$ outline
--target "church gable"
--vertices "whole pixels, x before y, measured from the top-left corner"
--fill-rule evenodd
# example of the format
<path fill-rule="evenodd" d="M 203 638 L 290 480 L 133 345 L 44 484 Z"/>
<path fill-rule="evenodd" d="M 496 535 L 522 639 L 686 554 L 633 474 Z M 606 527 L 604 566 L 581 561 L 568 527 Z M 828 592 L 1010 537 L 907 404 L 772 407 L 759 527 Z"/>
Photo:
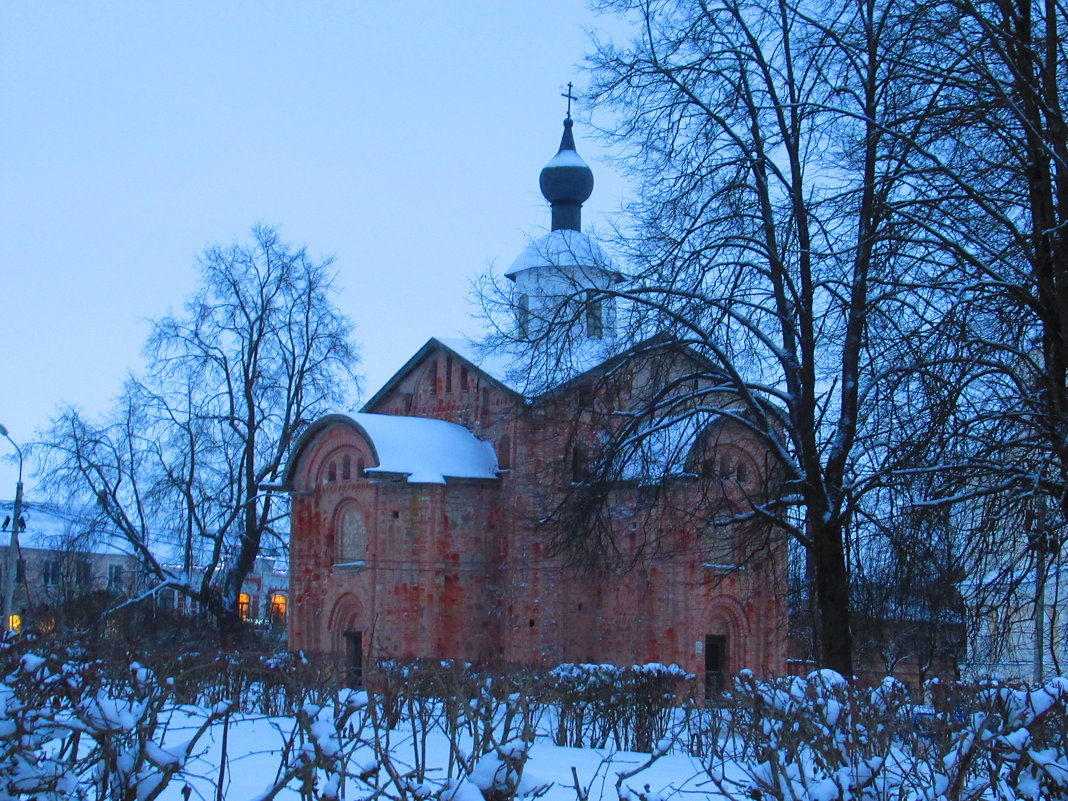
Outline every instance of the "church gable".
<path fill-rule="evenodd" d="M 477 433 L 489 432 L 521 398 L 501 381 L 476 364 L 469 356 L 437 339 L 430 339 L 364 406 L 362 411 L 390 415 L 408 415 L 441 419 L 459 424 Z"/>

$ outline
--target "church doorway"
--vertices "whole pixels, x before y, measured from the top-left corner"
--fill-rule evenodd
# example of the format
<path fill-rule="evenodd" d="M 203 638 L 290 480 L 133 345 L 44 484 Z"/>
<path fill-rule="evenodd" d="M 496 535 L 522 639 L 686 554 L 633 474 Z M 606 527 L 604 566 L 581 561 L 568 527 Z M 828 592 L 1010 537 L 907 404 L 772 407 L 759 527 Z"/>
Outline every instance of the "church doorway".
<path fill-rule="evenodd" d="M 727 669 L 727 637 L 723 635 L 707 635 L 705 639 L 704 655 L 705 659 L 705 696 L 709 699 L 716 697 L 724 691 L 724 679 Z"/>
<path fill-rule="evenodd" d="M 348 631 L 344 633 L 346 648 L 346 657 L 345 668 L 347 675 L 347 683 L 350 688 L 356 689 L 362 687 L 363 669 L 363 658 L 362 631 Z"/>

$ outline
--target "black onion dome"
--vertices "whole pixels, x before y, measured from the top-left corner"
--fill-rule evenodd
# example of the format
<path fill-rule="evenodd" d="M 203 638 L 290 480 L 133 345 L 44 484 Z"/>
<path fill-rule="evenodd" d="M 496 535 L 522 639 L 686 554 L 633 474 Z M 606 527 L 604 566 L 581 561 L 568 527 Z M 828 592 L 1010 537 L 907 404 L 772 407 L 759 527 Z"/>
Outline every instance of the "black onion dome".
<path fill-rule="evenodd" d="M 539 182 L 542 193 L 553 207 L 553 230 L 564 228 L 580 229 L 578 209 L 592 194 L 594 180 L 592 171 L 577 153 L 572 131 L 573 121 L 569 118 L 564 120 L 564 130 L 559 150 L 553 158 L 541 171 Z M 563 214 L 558 214 L 557 209 L 561 206 L 574 208 L 566 210 L 560 209 Z"/>

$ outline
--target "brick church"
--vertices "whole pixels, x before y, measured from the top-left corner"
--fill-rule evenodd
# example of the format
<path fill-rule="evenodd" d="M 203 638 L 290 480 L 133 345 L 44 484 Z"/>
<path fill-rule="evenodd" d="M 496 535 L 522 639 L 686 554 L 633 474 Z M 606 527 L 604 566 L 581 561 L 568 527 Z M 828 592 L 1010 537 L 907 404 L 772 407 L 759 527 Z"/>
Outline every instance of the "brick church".
<path fill-rule="evenodd" d="M 786 552 L 741 512 L 776 474 L 767 452 L 736 419 L 693 415 L 644 440 L 641 449 L 617 458 L 613 481 L 591 479 L 606 460 L 599 450 L 628 419 L 627 410 L 667 383 L 685 387 L 697 355 L 660 339 L 613 353 L 616 311 L 611 302 L 597 300 L 576 313 L 590 346 L 556 377 L 533 383 L 520 357 L 498 351 L 486 357 L 464 340 L 430 339 L 357 413 L 325 415 L 306 430 L 293 452 L 284 481 L 292 496 L 289 647 L 344 658 L 355 670 L 384 658 L 456 659 L 494 665 L 552 666 L 563 662 L 675 663 L 715 684 L 725 675 L 749 667 L 759 674 L 784 673 L 786 666 Z M 540 174 L 541 189 L 551 205 L 552 231 L 526 248 L 506 275 L 514 282 L 515 327 L 522 336 L 560 319 L 559 306 L 583 287 L 602 292 L 620 278 L 595 242 L 581 230 L 581 207 L 593 189 L 593 174 L 576 150 L 569 116 L 559 151 Z M 725 517 L 739 522 L 711 527 L 708 521 Z"/>

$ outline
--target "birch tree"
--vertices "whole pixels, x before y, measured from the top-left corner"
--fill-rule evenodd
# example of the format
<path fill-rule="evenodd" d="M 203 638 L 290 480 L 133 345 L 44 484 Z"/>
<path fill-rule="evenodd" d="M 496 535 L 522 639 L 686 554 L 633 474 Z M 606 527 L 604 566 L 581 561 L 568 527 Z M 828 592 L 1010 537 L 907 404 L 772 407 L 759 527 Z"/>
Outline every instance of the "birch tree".
<path fill-rule="evenodd" d="M 139 556 L 155 586 L 173 586 L 212 612 L 225 636 L 236 632 L 238 595 L 265 541 L 284 546 L 285 527 L 278 523 L 286 511 L 263 485 L 278 481 L 294 437 L 314 418 L 344 402 L 355 388 L 356 352 L 349 339 L 351 324 L 333 304 L 334 285 L 329 260 L 319 261 L 281 241 L 275 228 L 254 227 L 251 242 L 207 249 L 200 258 L 201 286 L 182 312 L 156 320 L 145 350 L 149 366 L 143 379 L 129 381 L 113 413 L 94 422 L 72 408 L 55 420 L 48 438 L 49 481 L 68 503 L 84 502 L 96 510 L 100 531 L 115 533 Z"/>

